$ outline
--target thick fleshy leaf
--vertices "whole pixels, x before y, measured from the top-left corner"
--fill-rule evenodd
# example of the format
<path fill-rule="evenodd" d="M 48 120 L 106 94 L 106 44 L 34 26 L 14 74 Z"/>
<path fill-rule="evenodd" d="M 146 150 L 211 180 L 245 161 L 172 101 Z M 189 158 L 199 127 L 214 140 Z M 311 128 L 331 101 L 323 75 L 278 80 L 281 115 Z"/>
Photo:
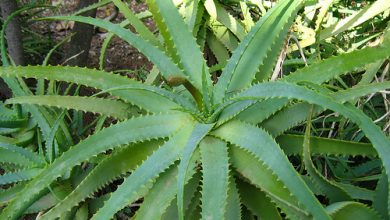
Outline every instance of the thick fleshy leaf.
<path fill-rule="evenodd" d="M 390 173 L 390 161 L 387 156 L 390 154 L 390 140 L 386 137 L 378 126 L 373 123 L 371 119 L 356 108 L 349 104 L 340 104 L 327 94 L 320 94 L 319 91 L 315 91 L 293 84 L 281 82 L 272 82 L 268 83 L 264 83 L 253 86 L 240 94 L 238 100 L 243 99 L 255 100 L 267 98 L 282 97 L 293 98 L 303 100 L 312 104 L 315 104 L 328 109 L 338 112 L 351 120 L 359 126 L 373 145 L 382 161 L 387 174 Z"/>
<path fill-rule="evenodd" d="M 249 86 L 254 79 L 257 72 L 258 72 L 264 76 L 258 77 L 265 79 L 271 74 L 273 66 L 282 47 L 289 28 L 296 14 L 302 5 L 303 1 L 299 0 L 286 0 L 280 2 L 274 7 L 264 16 L 255 25 L 233 53 L 216 85 L 215 90 L 214 99 L 215 103 L 219 103 L 225 98 L 225 94 L 228 97 Z M 256 56 L 256 60 L 252 58 Z"/>
<path fill-rule="evenodd" d="M 243 203 L 250 211 L 260 219 L 269 219 L 280 220 L 282 219 L 277 209 L 277 208 L 266 195 L 266 194 L 255 187 L 243 181 L 242 180 L 239 184 L 239 188 Z"/>
<path fill-rule="evenodd" d="M 126 144 L 170 136 L 173 133 L 189 122 L 188 117 L 182 114 L 167 114 L 165 115 L 158 115 L 144 116 L 119 123 L 108 128 L 104 129 L 84 140 L 66 152 L 56 160 L 39 175 L 33 180 L 19 193 L 18 198 L 12 201 L 1 213 L 0 218 L 9 219 L 17 219 L 29 205 L 34 202 L 35 196 L 48 186 L 53 181 L 58 177 L 66 173 L 73 167 L 95 156 L 100 153 Z"/>
<path fill-rule="evenodd" d="M 226 211 L 228 192 L 229 182 L 228 184 L 229 176 L 229 169 L 228 158 L 227 143 L 215 138 L 211 137 L 207 137 L 202 140 L 199 147 L 201 155 L 202 169 L 203 174 L 202 183 L 203 183 L 202 188 L 202 219 L 223 219 Z"/>
<path fill-rule="evenodd" d="M 83 111 L 96 113 L 104 115 L 111 116 L 115 117 L 119 119 L 128 119 L 131 115 L 131 110 L 132 106 L 128 104 L 118 101 L 108 99 L 94 98 L 90 97 L 70 96 L 45 95 L 47 96 L 21 96 L 6 100 L 6 103 L 11 104 L 29 104 L 42 105 L 62 108 L 79 110 Z"/>
<path fill-rule="evenodd" d="M 149 7 L 155 18 L 156 25 L 158 26 L 167 46 L 168 53 L 172 56 L 174 61 L 183 69 L 191 84 L 200 91 L 202 87 L 202 73 L 204 68 L 206 72 L 208 85 L 211 85 L 211 81 L 206 64 L 199 47 L 196 42 L 192 34 L 188 31 L 189 29 L 176 8 L 172 1 L 160 0 L 148 0 L 147 2 Z"/>
<path fill-rule="evenodd" d="M 249 152 L 260 162 L 270 169 L 285 186 L 297 199 L 314 218 L 319 219 L 329 219 L 329 218 L 322 206 L 312 193 L 305 183 L 301 178 L 278 145 L 270 135 L 263 130 L 255 126 L 238 121 L 231 121 L 212 132 L 212 134 L 237 146 Z"/>
<path fill-rule="evenodd" d="M 16 67 L 0 68 L 0 76 L 6 76 L 21 77 L 52 80 L 63 81 L 84 85 L 102 90 L 107 90 L 120 87 L 133 85 L 134 89 L 124 89 L 112 90 L 111 94 L 120 98 L 125 101 L 132 103 L 148 111 L 156 113 L 165 112 L 174 109 L 180 108 L 180 105 L 154 91 L 150 91 L 149 87 L 129 78 L 103 71 L 96 70 L 77 67 L 63 67 L 59 66 L 55 67 L 51 66 L 29 66 L 27 67 Z M 163 99 L 165 104 L 166 105 L 158 105 Z"/>
<path fill-rule="evenodd" d="M 158 148 L 159 141 L 149 141 L 147 142 L 139 143 L 128 146 L 123 149 L 119 149 L 113 152 L 110 156 L 103 160 L 80 182 L 75 189 L 54 207 L 42 216 L 41 217 L 42 220 L 50 220 L 59 217 L 67 212 L 84 200 L 103 187 L 121 176 L 121 175 L 133 170 L 137 166 L 143 162 L 152 152 Z"/>
<path fill-rule="evenodd" d="M 192 157 L 195 151 L 199 144 L 202 140 L 210 131 L 213 128 L 214 124 L 206 124 L 196 123 L 194 128 L 181 154 L 179 167 L 178 180 L 178 185 L 177 202 L 179 219 L 182 220 L 184 219 L 184 191 L 185 179 L 187 178 L 189 165 Z"/>
<path fill-rule="evenodd" d="M 309 177 L 312 181 L 316 187 L 320 189 L 330 201 L 330 203 L 345 201 L 351 201 L 352 199 L 350 195 L 346 191 L 340 187 L 334 182 L 332 182 L 324 177 L 317 169 L 311 159 L 311 141 L 310 143 L 311 137 L 311 119 L 312 109 L 309 113 L 304 137 L 302 155 L 303 159 L 302 160 Z"/>
<path fill-rule="evenodd" d="M 353 202 L 340 202 L 338 203 L 334 203 L 330 205 L 326 208 L 328 213 L 331 215 L 332 219 L 337 220 L 357 220 L 355 219 L 364 220 L 377 220 L 381 219 L 378 213 L 374 210 L 361 203 Z"/>
<path fill-rule="evenodd" d="M 172 137 L 139 166 L 130 176 L 126 178 L 124 182 L 120 185 L 116 191 L 112 193 L 110 197 L 105 203 L 103 207 L 94 215 L 92 219 L 97 220 L 101 220 L 110 219 L 118 211 L 129 204 L 144 196 L 151 187 L 154 180 L 179 158 L 181 152 L 191 133 L 193 126 L 189 125 L 182 129 Z"/>

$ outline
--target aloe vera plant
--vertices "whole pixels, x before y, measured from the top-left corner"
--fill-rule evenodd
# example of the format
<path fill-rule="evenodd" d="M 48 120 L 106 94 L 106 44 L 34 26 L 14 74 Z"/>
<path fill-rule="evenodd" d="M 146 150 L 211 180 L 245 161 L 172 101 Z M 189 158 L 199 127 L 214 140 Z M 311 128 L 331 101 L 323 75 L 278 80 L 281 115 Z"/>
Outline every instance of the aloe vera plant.
<path fill-rule="evenodd" d="M 40 215 L 40 219 L 73 218 L 68 216 L 79 206 L 85 208 L 77 216 L 87 218 L 93 214 L 92 219 L 110 219 L 120 210 L 142 199 L 140 207 L 134 214 L 133 219 L 238 219 L 256 216 L 261 219 L 324 219 L 346 219 L 350 218 L 373 219 L 389 218 L 389 181 L 390 161 L 387 156 L 390 152 L 390 140 L 370 118 L 352 104 L 356 98 L 382 90 L 390 88 L 390 83 L 386 82 L 358 86 L 335 92 L 321 85 L 332 79 L 390 56 L 390 33 L 388 29 L 384 35 L 382 44 L 374 48 L 367 48 L 327 59 L 298 70 L 275 82 L 259 81 L 270 78 L 278 54 L 294 18 L 303 5 L 303 0 L 282 0 L 256 23 L 233 52 L 217 82 L 211 81 L 210 72 L 196 41 L 174 4 L 165 0 L 147 0 L 148 5 L 163 38 L 163 43 L 136 24 L 137 35 L 119 25 L 97 19 L 75 16 L 63 16 L 50 18 L 83 22 L 104 28 L 136 47 L 153 62 L 170 88 L 162 88 L 103 71 L 74 67 L 50 66 L 4 67 L 0 68 L 0 75 L 12 83 L 12 79 L 23 77 L 67 82 L 92 87 L 101 91 L 93 97 L 46 95 L 30 96 L 20 93 L 5 103 L 27 106 L 40 105 L 87 111 L 117 118 L 119 122 L 95 133 L 67 150 L 46 165 L 35 165 L 41 169 L 24 184 L 15 186 L 12 198 L 8 200 L 0 215 L 0 219 L 16 219 L 27 213 L 58 180 L 66 181 L 71 171 L 76 167 L 90 163 L 96 164 L 82 179 L 61 191 L 63 196 L 57 196 L 57 200 Z M 384 171 L 375 191 L 325 178 L 317 169 L 312 159 L 312 155 L 333 155 L 379 157 Z M 372 144 L 365 144 L 311 136 L 311 116 L 320 114 L 326 109 L 339 113 L 359 126 Z M 114 192 L 98 197 L 100 204 L 93 206 L 87 201 L 103 188 L 121 177 L 125 179 Z M 297 171 L 287 156 L 301 155 L 306 172 Z M 306 133 L 302 135 L 284 134 L 288 129 L 306 121 Z M 329 202 L 320 201 L 315 195 L 324 195 Z M 138 106 L 142 110 L 134 117 L 134 106 Z M 18 151 L 13 153 L 26 157 L 27 152 Z M 372 201 L 373 206 L 366 205 L 362 200 Z"/>

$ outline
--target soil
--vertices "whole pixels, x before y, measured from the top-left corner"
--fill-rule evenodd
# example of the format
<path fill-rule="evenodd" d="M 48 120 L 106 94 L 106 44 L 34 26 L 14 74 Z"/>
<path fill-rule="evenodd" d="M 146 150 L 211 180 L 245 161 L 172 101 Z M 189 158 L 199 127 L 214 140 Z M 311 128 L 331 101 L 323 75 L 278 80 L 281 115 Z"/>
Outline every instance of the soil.
<path fill-rule="evenodd" d="M 108 71 L 128 70 L 124 72 L 131 77 L 136 77 L 139 73 L 144 74 L 151 69 L 152 65 L 145 56 L 140 53 L 133 47 L 126 42 L 116 37 L 114 37 L 109 46 L 106 53 L 104 69 Z M 55 42 L 59 42 L 71 33 L 74 24 L 72 22 L 56 21 L 42 21 L 31 25 L 31 29 L 35 32 L 39 33 L 44 36 L 48 36 Z M 97 28 L 96 27 L 94 36 L 91 43 L 91 48 L 89 52 L 88 64 L 87 67 L 92 68 L 99 68 L 99 57 L 103 41 L 108 34 Z M 40 15 L 44 17 L 55 15 L 67 15 L 72 13 L 76 10 L 79 0 L 52 0 L 52 5 L 57 5 L 60 7 L 56 10 L 46 10 Z M 109 5 L 99 8 L 97 13 L 97 17 L 103 19 L 110 16 L 115 10 L 113 4 L 109 4 Z M 133 0 L 127 5 L 136 13 L 138 13 L 146 10 L 147 8 L 144 3 L 140 3 L 134 0 Z M 50 62 L 51 64 L 55 65 L 59 64 L 66 65 L 66 61 L 63 60 L 61 55 L 67 48 L 66 44 L 60 49 L 60 53 L 53 57 Z M 155 26 L 152 20 L 149 18 L 144 20 L 144 24 L 151 30 L 155 30 Z M 120 12 L 117 17 L 111 21 L 114 23 L 119 23 L 125 18 Z"/>

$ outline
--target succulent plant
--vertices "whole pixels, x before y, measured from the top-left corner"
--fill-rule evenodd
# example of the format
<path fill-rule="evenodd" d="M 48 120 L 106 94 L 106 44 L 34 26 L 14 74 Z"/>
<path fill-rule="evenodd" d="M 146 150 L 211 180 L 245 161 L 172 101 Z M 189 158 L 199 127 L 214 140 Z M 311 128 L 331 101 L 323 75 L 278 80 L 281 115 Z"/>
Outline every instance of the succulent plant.
<path fill-rule="evenodd" d="M 268 81 L 281 51 L 290 27 L 303 4 L 303 0 L 282 0 L 256 23 L 233 52 L 217 81 L 213 82 L 199 46 L 173 3 L 165 0 L 147 0 L 148 5 L 163 39 L 164 44 L 145 30 L 135 34 L 119 25 L 98 19 L 76 16 L 59 16 L 50 19 L 77 21 L 99 26 L 120 37 L 138 49 L 157 67 L 169 87 L 162 88 L 103 71 L 76 67 L 50 66 L 0 67 L 0 76 L 11 82 L 18 77 L 32 78 L 68 82 L 95 88 L 101 91 L 93 97 L 48 95 L 30 96 L 19 94 L 8 100 L 6 104 L 40 105 L 87 111 L 117 118 L 118 123 L 95 133 L 71 147 L 45 166 L 27 182 L 1 212 L 0 219 L 17 219 L 25 213 L 55 181 L 65 181 L 72 169 L 95 159 L 99 155 L 103 157 L 63 198 L 41 215 L 39 219 L 53 219 L 64 216 L 111 182 L 124 176 L 124 182 L 114 191 L 107 196 L 98 197 L 103 202 L 91 219 L 110 219 L 120 210 L 138 201 L 142 201 L 134 219 L 239 219 L 254 215 L 262 219 L 282 219 L 284 215 L 291 219 L 347 219 L 358 215 L 359 219 L 376 219 L 389 217 L 388 173 L 390 169 L 390 140 L 371 119 L 351 103 L 356 98 L 382 90 L 390 88 L 390 82 L 369 84 L 338 91 L 330 90 L 323 84 L 332 79 L 390 56 L 390 36 L 387 30 L 381 45 L 348 53 L 312 64 L 276 81 Z M 379 186 L 386 192 L 369 199 L 375 204 L 372 208 L 358 201 L 367 199 L 365 189 L 327 179 L 317 169 L 311 159 L 312 155 L 335 155 L 380 157 L 383 165 L 383 177 Z M 357 124 L 372 144 L 366 144 L 312 136 L 310 126 L 312 116 L 320 114 L 326 109 L 336 112 Z M 303 122 L 307 122 L 305 135 L 284 134 L 289 129 Z M 294 155 L 301 155 L 306 172 L 298 171 L 288 157 Z M 330 202 L 324 206 L 315 195 L 324 195 Z M 142 110 L 134 117 L 134 105 Z"/>

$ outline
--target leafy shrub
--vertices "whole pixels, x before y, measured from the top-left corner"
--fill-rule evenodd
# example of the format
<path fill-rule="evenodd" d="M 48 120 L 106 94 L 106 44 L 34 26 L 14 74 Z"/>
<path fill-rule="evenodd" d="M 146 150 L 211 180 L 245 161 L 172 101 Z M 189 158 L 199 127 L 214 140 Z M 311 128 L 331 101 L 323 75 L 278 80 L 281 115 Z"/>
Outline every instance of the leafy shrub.
<path fill-rule="evenodd" d="M 148 5 L 164 40 L 164 45 L 153 35 L 136 27 L 138 35 L 118 25 L 97 19 L 75 16 L 51 18 L 84 22 L 104 28 L 136 47 L 154 63 L 170 88 L 161 88 L 103 71 L 73 67 L 32 66 L 26 67 L 4 67 L 0 69 L 0 74 L 12 88 L 16 97 L 8 100 L 6 104 L 23 104 L 38 116 L 36 105 L 60 107 L 99 113 L 117 118 L 119 122 L 92 135 L 73 146 L 66 148 L 44 166 L 32 166 L 41 168 L 26 184 L 17 185 L 5 192 L 20 190 L 7 204 L 0 215 L 0 219 L 16 219 L 26 213 L 30 207 L 40 202 L 49 188 L 61 200 L 53 207 L 48 209 L 39 219 L 54 219 L 75 212 L 75 207 L 82 204 L 76 215 L 88 218 L 88 211 L 93 215 L 92 219 L 110 219 L 121 209 L 143 199 L 139 209 L 135 214 L 134 219 L 239 219 L 253 215 L 266 219 L 283 219 L 285 214 L 290 219 L 346 219 L 350 218 L 369 219 L 389 218 L 388 200 L 390 161 L 388 157 L 390 140 L 370 118 L 350 103 L 358 97 L 389 88 L 390 84 L 385 82 L 353 87 L 345 90 L 333 91 L 322 85 L 332 79 L 390 56 L 390 34 L 388 29 L 384 34 L 382 44 L 374 48 L 367 48 L 327 59 L 296 71 L 278 81 L 258 82 L 264 79 L 269 79 L 289 29 L 296 15 L 303 5 L 303 1 L 291 0 L 281 1 L 257 22 L 234 51 L 217 82 L 210 80 L 210 72 L 197 43 L 172 2 L 164 0 L 147 0 Z M 312 155 L 334 155 L 379 157 L 383 165 L 382 177 L 375 192 L 353 185 L 326 179 L 312 161 Z M 320 114 L 326 109 L 336 112 L 357 124 L 373 145 L 311 136 L 311 116 Z M 48 95 L 28 96 L 16 81 L 17 77 L 63 81 L 91 87 L 102 90 L 94 97 Z M 110 196 L 101 196 L 93 203 L 81 203 L 123 175 L 125 180 Z M 69 175 L 81 165 L 95 164 L 75 181 L 69 184 Z M 31 160 L 36 157 L 29 152 L 12 150 L 21 147 L 1 144 L 2 148 Z M 306 121 L 305 135 L 284 134 L 286 130 Z M 301 155 L 305 172 L 295 169 L 288 156 Z M 60 188 L 52 182 L 62 183 L 62 196 L 54 190 Z M 134 117 L 134 105 L 142 109 Z M 370 208 L 361 200 L 368 200 L 374 204 Z M 327 198 L 321 201 L 314 195 L 323 195 Z M 46 132 L 46 137 L 53 137 L 53 132 Z M 49 127 L 60 127 L 52 122 Z M 45 121 L 38 120 L 41 128 Z"/>

